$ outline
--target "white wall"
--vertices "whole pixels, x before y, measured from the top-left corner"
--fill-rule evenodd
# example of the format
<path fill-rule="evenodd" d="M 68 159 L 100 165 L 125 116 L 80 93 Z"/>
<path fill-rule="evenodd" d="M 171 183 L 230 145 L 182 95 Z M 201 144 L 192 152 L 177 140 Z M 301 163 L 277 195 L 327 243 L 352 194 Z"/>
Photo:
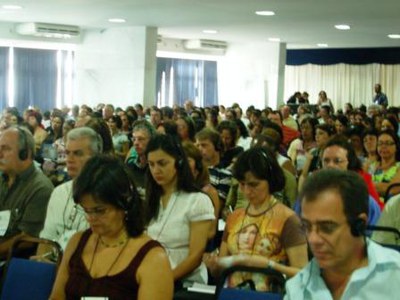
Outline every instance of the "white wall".
<path fill-rule="evenodd" d="M 75 58 L 76 68 L 76 74 L 75 103 L 85 103 L 89 105 L 94 105 L 100 102 L 113 104 L 124 108 L 129 105 L 133 105 L 138 102 L 149 102 L 154 103 L 155 95 L 155 81 L 157 28 L 135 27 L 129 27 L 127 28 L 115 28 L 102 31 L 92 31 L 86 32 L 85 37 L 82 44 L 77 47 Z"/>
<path fill-rule="evenodd" d="M 230 45 L 226 53 L 225 57 L 219 59 L 218 64 L 218 77 L 219 103 L 229 107 L 234 102 L 239 103 L 241 107 L 246 108 L 251 104 L 258 108 L 263 108 L 266 106 L 276 107 L 283 100 L 284 67 L 286 59 L 286 45 L 282 43 L 275 43 L 261 42 L 256 44 L 240 45 Z"/>

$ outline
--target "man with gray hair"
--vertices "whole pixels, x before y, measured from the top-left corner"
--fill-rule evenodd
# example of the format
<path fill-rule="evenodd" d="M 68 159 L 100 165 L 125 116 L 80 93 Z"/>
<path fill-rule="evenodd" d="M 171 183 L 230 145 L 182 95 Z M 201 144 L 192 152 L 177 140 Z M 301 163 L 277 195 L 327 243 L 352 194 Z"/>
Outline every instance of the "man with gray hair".
<path fill-rule="evenodd" d="M 74 203 L 72 190 L 73 180 L 71 180 L 61 185 L 56 187 L 51 195 L 47 209 L 47 213 L 44 227 L 39 236 L 43 238 L 57 241 L 64 250 L 70 238 L 75 232 L 88 228 L 84 214 L 78 211 Z M 93 156 L 102 152 L 102 139 L 94 130 L 88 127 L 80 127 L 68 131 L 66 145 L 66 163 L 68 175 L 73 179 L 76 178 L 88 160 Z M 50 256 L 50 247 L 45 245 L 40 245 L 37 252 L 38 257 Z"/>
<path fill-rule="evenodd" d="M 2 132 L 0 136 L 0 170 L 1 174 L 0 179 L 0 260 L 5 258 L 12 244 L 17 238 L 25 235 L 38 236 L 44 222 L 47 204 L 50 196 L 53 190 L 53 186 L 50 180 L 39 170 L 34 165 L 33 160 L 35 153 L 35 143 L 32 134 L 25 127 L 10 127 Z"/>

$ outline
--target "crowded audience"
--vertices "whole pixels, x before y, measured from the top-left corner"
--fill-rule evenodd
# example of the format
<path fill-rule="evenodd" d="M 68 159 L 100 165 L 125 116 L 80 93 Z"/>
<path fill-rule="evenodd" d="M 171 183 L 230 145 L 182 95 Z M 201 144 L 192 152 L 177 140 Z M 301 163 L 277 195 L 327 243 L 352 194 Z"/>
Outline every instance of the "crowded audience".
<path fill-rule="evenodd" d="M 308 93 L 295 92 L 279 110 L 269 107 L 241 107 L 237 103 L 227 106 L 198 107 L 189 99 L 180 107 L 144 107 L 140 103 L 124 108 L 102 103 L 92 107 L 84 105 L 42 112 L 37 106 L 21 111 L 14 107 L 5 108 L 0 119 L 0 215 L 10 221 L 0 229 L 0 255 L 4 260 L 14 240 L 21 236 L 32 236 L 57 241 L 65 252 L 50 299 L 62 299 L 106 296 L 112 299 L 169 299 L 192 284 L 216 282 L 221 271 L 238 265 L 272 269 L 285 275 L 288 280 L 287 295 L 288 299 L 306 299 L 313 293 L 338 299 L 344 295 L 344 289 L 356 284 L 355 280 L 347 278 L 341 287 L 335 286 L 335 278 L 345 278 L 346 274 L 359 274 L 372 261 L 371 272 L 376 273 L 381 263 L 390 266 L 381 276 L 388 279 L 400 264 L 400 257 L 383 258 L 381 247 L 374 243 L 400 245 L 400 235 L 379 232 L 369 225 L 379 225 L 399 230 L 400 169 L 399 108 L 389 106 L 378 84 L 374 103 L 357 107 L 348 102 L 344 107 L 335 107 L 325 91 L 320 91 L 316 104 L 310 104 Z M 256 291 L 267 291 L 271 289 L 268 278 L 241 271 L 228 277 L 228 287 L 238 287 L 251 280 Z M 37 249 L 23 249 L 26 257 L 49 263 L 56 261 L 49 248 L 41 246 Z M 338 261 L 331 264 L 322 253 L 332 247 L 332 255 L 344 254 L 350 266 Z M 340 208 L 330 211 L 322 209 L 330 201 Z M 341 242 L 334 246 L 329 240 L 336 238 Z M 365 279 L 366 287 L 375 283 Z M 307 286 L 299 292 L 305 280 Z M 330 175 L 337 182 L 329 182 Z"/>

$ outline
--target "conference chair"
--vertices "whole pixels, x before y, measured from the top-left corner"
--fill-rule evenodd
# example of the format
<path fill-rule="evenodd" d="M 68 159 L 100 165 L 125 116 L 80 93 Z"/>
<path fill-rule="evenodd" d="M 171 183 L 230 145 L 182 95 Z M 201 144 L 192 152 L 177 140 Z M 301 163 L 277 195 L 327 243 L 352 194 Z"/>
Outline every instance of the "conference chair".
<path fill-rule="evenodd" d="M 279 300 L 283 299 L 285 283 L 285 277 L 279 272 L 270 268 L 261 268 L 242 266 L 234 266 L 224 270 L 217 285 L 215 295 L 215 300 L 228 300 L 232 299 L 239 300 Z M 235 272 L 247 272 L 255 274 L 259 273 L 268 276 L 270 284 L 270 291 L 264 292 L 256 291 L 254 285 L 251 281 L 241 284 L 241 287 L 231 288 L 226 287 L 225 284 L 228 277 Z"/>
<path fill-rule="evenodd" d="M 21 237 L 14 242 L 9 252 L 4 271 L 2 281 L 1 294 L 0 299 L 3 300 L 29 300 L 33 299 L 38 300 L 44 300 L 49 298 L 56 275 L 58 267 L 61 261 L 62 255 L 62 250 L 58 243 L 48 240 L 30 237 Z M 16 250 L 27 244 L 46 244 L 51 246 L 54 254 L 57 259 L 56 263 L 42 262 L 16 256 L 18 251 Z"/>
<path fill-rule="evenodd" d="M 384 202 L 386 205 L 387 201 L 394 195 L 391 192 L 391 190 L 397 187 L 400 187 L 400 183 L 394 183 L 390 185 L 389 185 L 384 195 Z"/>
<path fill-rule="evenodd" d="M 368 231 L 382 231 L 394 234 L 395 236 L 396 242 L 399 241 L 400 241 L 400 232 L 397 228 L 386 226 L 380 226 L 371 225 L 367 226 L 367 228 Z M 381 243 L 380 245 L 400 252 L 400 245 L 396 244 L 385 244 Z"/>

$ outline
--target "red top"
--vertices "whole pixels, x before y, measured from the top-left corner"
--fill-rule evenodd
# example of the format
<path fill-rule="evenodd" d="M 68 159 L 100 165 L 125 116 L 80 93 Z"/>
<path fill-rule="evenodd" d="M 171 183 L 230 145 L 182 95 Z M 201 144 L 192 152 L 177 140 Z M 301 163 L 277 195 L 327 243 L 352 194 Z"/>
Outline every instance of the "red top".
<path fill-rule="evenodd" d="M 380 197 L 374 185 L 372 180 L 372 176 L 368 173 L 362 170 L 361 170 L 357 172 L 359 173 L 358 174 L 362 176 L 368 188 L 368 193 L 369 191 L 370 196 L 372 196 L 379 206 L 381 210 L 383 209 L 384 205 L 384 204 L 380 199 Z"/>

